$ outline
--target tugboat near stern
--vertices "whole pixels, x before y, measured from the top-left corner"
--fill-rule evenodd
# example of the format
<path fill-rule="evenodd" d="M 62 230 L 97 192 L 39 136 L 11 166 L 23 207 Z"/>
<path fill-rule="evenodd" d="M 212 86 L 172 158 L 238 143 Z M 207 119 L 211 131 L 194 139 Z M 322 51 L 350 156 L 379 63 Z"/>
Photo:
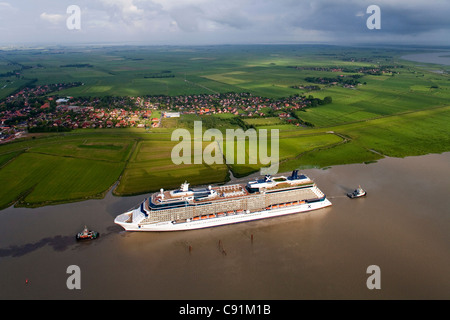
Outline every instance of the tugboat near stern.
<path fill-rule="evenodd" d="M 82 232 L 77 233 L 76 238 L 76 240 L 92 240 L 98 238 L 100 234 L 98 232 L 90 230 L 85 226 Z"/>

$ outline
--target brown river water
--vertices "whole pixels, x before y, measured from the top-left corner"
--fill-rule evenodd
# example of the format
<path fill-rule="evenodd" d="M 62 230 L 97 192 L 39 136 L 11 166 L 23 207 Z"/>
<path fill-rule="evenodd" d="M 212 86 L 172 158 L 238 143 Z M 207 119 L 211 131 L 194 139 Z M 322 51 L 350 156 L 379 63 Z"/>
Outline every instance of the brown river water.
<path fill-rule="evenodd" d="M 11 207 L 0 212 L 0 299 L 193 299 L 197 300 L 226 299 L 296 300 L 303 299 L 450 299 L 450 153 L 402 158 L 386 158 L 374 163 L 337 166 L 325 170 L 311 169 L 301 171 L 315 180 L 319 187 L 330 199 L 334 206 L 313 212 L 200 230 L 164 233 L 126 232 L 112 222 L 114 217 L 139 203 L 146 195 L 121 198 L 108 194 L 104 199 L 31 209 Z M 68 290 L 66 284 L 69 275 L 66 268 L 71 265 L 79 266 L 81 273 L 81 289 Z M 101 233 L 100 239 L 77 244 L 75 236 L 85 225 Z M 367 268 L 372 265 L 379 266 L 381 288 L 370 290 L 366 284 L 368 277 Z M 349 199 L 344 195 L 359 185 L 368 190 L 367 198 Z"/>

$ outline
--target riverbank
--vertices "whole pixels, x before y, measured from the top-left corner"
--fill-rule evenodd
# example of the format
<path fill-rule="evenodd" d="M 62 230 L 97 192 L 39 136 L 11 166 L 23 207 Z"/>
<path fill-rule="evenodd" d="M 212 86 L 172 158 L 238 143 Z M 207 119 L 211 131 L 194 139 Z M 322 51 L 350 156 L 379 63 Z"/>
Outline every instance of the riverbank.
<path fill-rule="evenodd" d="M 171 151 L 177 142 L 170 141 L 170 132 L 158 134 L 123 131 L 110 131 L 106 129 L 93 132 L 56 135 L 32 140 L 26 140 L 0 146 L 0 180 L 6 182 L 0 192 L 0 208 L 4 208 L 18 201 L 24 206 L 31 207 L 103 197 L 105 192 L 119 181 L 114 194 L 124 196 L 137 195 L 159 190 L 176 188 L 183 182 L 187 180 L 193 185 L 224 183 L 229 180 L 229 169 L 233 171 L 233 176 L 245 176 L 258 170 L 261 165 L 235 165 L 229 166 L 225 164 L 175 165 L 171 159 Z M 335 165 L 355 163 L 370 163 L 386 157 L 402 157 L 450 151 L 450 106 L 443 106 L 351 123 L 333 127 L 280 131 L 280 172 L 286 172 L 298 168 L 324 168 Z"/>
<path fill-rule="evenodd" d="M 410 54 L 402 56 L 401 55 L 401 59 L 417 62 L 428 63 L 433 64 L 437 64 L 449 66 L 450 64 L 450 51 L 444 51 L 440 52 L 432 52 L 422 53 Z"/>

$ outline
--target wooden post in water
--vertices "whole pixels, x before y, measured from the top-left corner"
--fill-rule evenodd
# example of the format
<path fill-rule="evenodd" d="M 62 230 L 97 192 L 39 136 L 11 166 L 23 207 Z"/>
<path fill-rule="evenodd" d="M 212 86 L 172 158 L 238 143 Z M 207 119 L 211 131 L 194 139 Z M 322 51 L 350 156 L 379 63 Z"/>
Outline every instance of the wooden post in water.
<path fill-rule="evenodd" d="M 219 247 L 219 251 L 221 251 L 223 255 L 226 255 L 226 251 L 223 249 L 223 245 L 221 240 L 219 240 L 218 247 Z"/>

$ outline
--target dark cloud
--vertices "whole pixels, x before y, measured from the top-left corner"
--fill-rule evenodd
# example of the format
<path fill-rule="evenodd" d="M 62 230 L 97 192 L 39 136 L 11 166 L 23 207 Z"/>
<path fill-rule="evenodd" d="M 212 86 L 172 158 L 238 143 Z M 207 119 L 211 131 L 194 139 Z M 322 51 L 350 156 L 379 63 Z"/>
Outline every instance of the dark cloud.
<path fill-rule="evenodd" d="M 407 41 L 419 44 L 423 42 L 450 45 L 450 37 L 444 37 L 450 30 L 450 0 L 307 0 L 130 0 L 76 0 L 82 11 L 82 31 L 69 33 L 65 27 L 66 7 L 74 1 L 68 0 L 61 0 L 56 7 L 53 0 L 42 0 L 30 4 L 23 0 L 0 0 L 0 30 L 3 35 L 1 41 L 6 42 L 39 40 L 43 42 L 50 40 L 65 42 L 76 41 L 86 42 L 105 41 L 125 42 L 130 41 L 148 41 L 154 44 L 217 43 L 269 43 L 310 41 L 325 42 L 358 42 L 373 41 L 386 42 Z M 369 30 L 365 24 L 370 15 L 366 12 L 368 5 L 377 4 L 381 10 L 381 30 Z"/>
<path fill-rule="evenodd" d="M 332 32 L 362 32 L 366 29 L 366 20 L 372 14 L 366 13 L 367 8 L 376 1 L 345 1 L 315 0 L 313 5 L 305 5 L 301 2 L 295 6 L 291 7 L 292 18 L 290 19 L 293 26 L 297 26 L 308 29 L 309 28 Z M 378 5 L 381 10 L 381 19 L 383 27 L 387 32 L 395 34 L 414 33 L 427 32 L 435 29 L 450 28 L 450 2 L 438 1 L 430 1 L 419 1 L 394 1 L 384 2 Z"/>
<path fill-rule="evenodd" d="M 390 5 L 387 5 L 382 8 L 382 23 L 387 32 L 395 34 L 416 34 L 428 32 L 441 29 L 450 29 L 450 2 L 445 6 L 440 5 L 436 6 L 404 7 L 398 7 Z"/>

